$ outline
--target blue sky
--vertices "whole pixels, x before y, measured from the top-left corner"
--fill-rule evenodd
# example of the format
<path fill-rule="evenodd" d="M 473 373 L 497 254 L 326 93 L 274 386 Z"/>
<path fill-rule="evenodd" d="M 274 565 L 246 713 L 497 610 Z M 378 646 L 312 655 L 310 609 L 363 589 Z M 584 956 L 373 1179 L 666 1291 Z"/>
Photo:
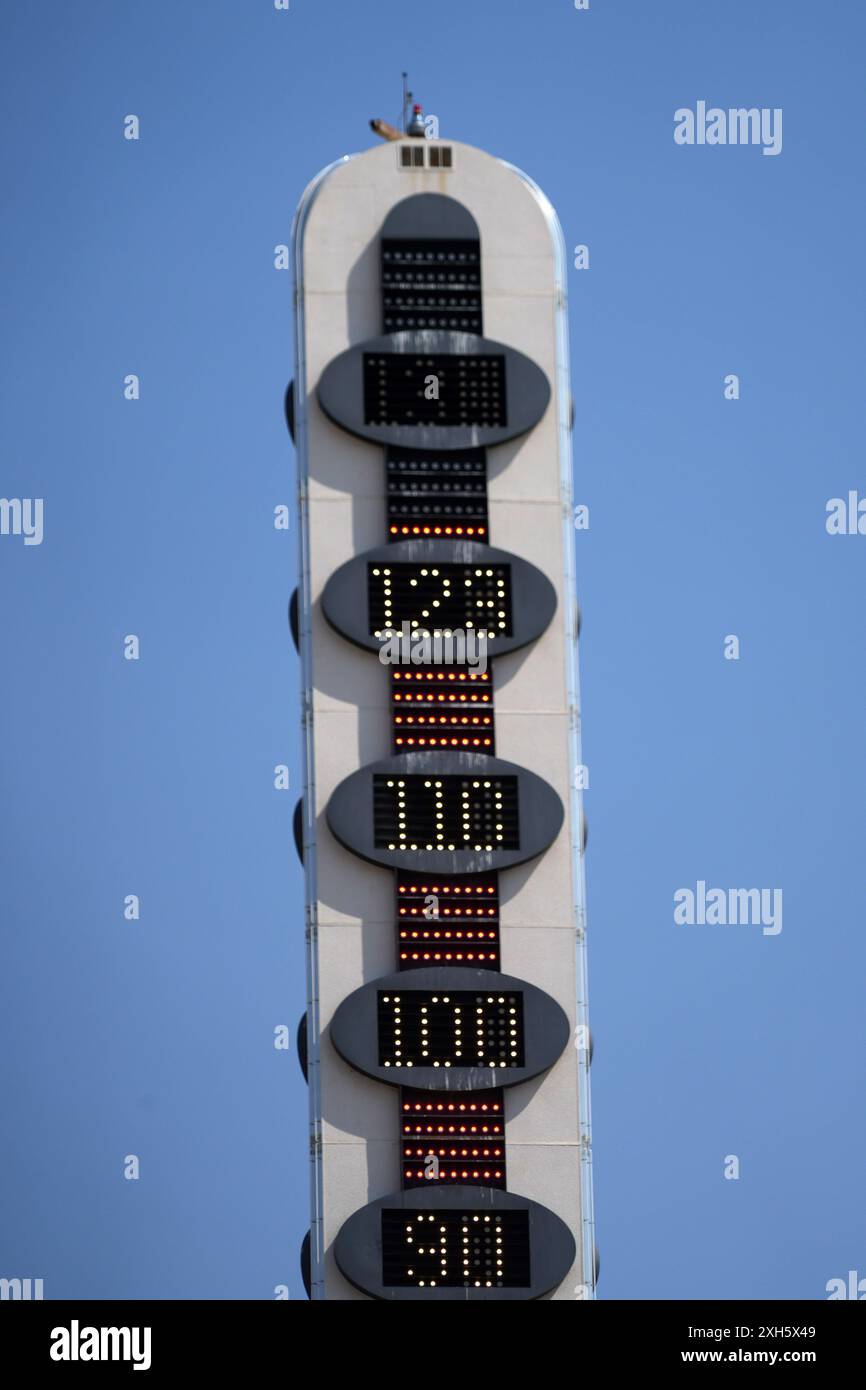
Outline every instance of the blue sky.
<path fill-rule="evenodd" d="M 291 279 L 272 265 L 305 184 L 325 163 L 370 144 L 369 117 L 398 117 L 401 69 L 445 135 L 487 148 L 530 172 L 557 206 L 568 245 L 588 244 L 591 269 L 570 275 L 576 498 L 590 507 L 590 530 L 578 534 L 587 805 L 595 1181 L 602 1298 L 823 1298 L 827 1280 L 866 1268 L 863 994 L 863 602 L 866 537 L 826 534 L 826 501 L 866 485 L 862 449 L 863 294 L 862 7 L 776 0 L 590 2 L 397 4 L 309 0 L 126 5 L 56 1 L 3 14 L 4 280 L 2 496 L 44 498 L 43 544 L 0 535 L 0 618 L 4 635 L 0 1002 L 4 1060 L 0 1275 L 44 1278 L 46 1298 L 271 1298 L 278 1283 L 302 1298 L 297 1252 L 307 1221 L 306 1092 L 293 1054 L 273 1049 L 273 1028 L 296 1023 L 304 1004 L 302 884 L 289 827 L 296 793 L 273 790 L 277 762 L 299 783 L 298 669 L 284 614 L 296 571 L 295 536 L 272 529 L 273 506 L 294 500 L 294 459 L 282 420 L 282 392 L 292 372 Z M 783 150 L 675 145 L 673 111 L 697 104 L 783 108 Z M 673 894 L 704 879 L 709 886 L 782 888 L 784 928 L 675 926 Z M 124 1155 L 140 1155 L 140 1181 L 123 1180 Z M 141 117 L 140 141 L 122 139 L 126 114 Z M 140 375 L 141 400 L 123 400 L 126 374 Z M 141 920 L 124 920 L 124 897 L 140 895 Z M 128 633 L 140 636 L 140 661 L 122 659 Z M 740 637 L 740 660 L 723 659 L 725 635 Z M 740 376 L 740 400 L 724 400 L 726 374 Z M 739 1156 L 740 1179 L 722 1177 L 727 1154 Z"/>

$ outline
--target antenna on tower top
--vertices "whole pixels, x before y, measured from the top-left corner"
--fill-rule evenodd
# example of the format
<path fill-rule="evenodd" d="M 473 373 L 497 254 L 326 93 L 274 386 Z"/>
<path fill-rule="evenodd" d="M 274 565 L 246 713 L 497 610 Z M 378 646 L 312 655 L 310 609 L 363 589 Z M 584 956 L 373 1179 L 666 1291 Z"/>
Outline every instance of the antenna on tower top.
<path fill-rule="evenodd" d="M 370 121 L 371 128 L 384 139 L 391 141 L 403 139 L 406 135 L 418 138 L 425 136 L 426 130 L 422 107 L 413 103 L 413 94 L 407 85 L 408 73 L 402 72 L 402 108 L 399 129 L 380 119 L 374 119 Z"/>
<path fill-rule="evenodd" d="M 404 71 L 402 74 L 402 109 L 401 114 L 400 127 L 404 132 L 407 130 L 408 116 L 408 109 L 412 99 L 412 94 L 407 85 L 408 73 Z"/>

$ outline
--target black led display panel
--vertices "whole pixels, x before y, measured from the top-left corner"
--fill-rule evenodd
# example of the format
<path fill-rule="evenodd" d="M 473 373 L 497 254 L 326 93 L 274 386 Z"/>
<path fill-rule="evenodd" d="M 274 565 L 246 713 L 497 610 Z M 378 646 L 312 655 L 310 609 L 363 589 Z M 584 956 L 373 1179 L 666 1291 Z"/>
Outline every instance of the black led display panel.
<path fill-rule="evenodd" d="M 577 1247 L 569 1229 L 557 1215 L 538 1203 L 505 1190 L 472 1186 L 427 1184 L 374 1200 L 348 1218 L 339 1232 L 333 1248 L 337 1266 L 349 1281 L 372 1298 L 388 1301 L 446 1301 L 477 1302 L 526 1301 L 541 1298 L 561 1283 L 574 1261 Z"/>
<path fill-rule="evenodd" d="M 420 875 L 405 871 L 395 874 L 399 945 L 398 962 L 402 970 L 421 968 L 435 964 L 498 969 L 500 952 L 498 878 L 495 873 L 473 875 L 466 878 L 435 874 Z"/>
<path fill-rule="evenodd" d="M 439 1067 L 444 1068 L 473 1066 L 504 1069 L 524 1066 L 522 993 L 494 990 L 437 991 L 402 989 L 398 991 L 380 991 L 378 995 L 378 1064 L 387 1068 Z"/>
<path fill-rule="evenodd" d="M 377 637 L 385 628 L 400 631 L 406 621 L 412 631 L 436 633 L 455 629 L 508 637 L 512 635 L 511 569 L 508 564 L 395 564 L 383 565 L 368 563 L 369 633 Z"/>
<path fill-rule="evenodd" d="M 480 272 L 480 247 L 477 239 L 382 239 L 381 267 L 384 331 L 389 333 L 407 329 L 451 329 L 480 334 L 482 330 L 482 314 Z"/>
<path fill-rule="evenodd" d="M 531 1284 L 529 1213 L 525 1210 L 486 1211 L 482 1209 L 417 1211 L 384 1208 L 381 1213 L 382 1257 L 382 1282 L 385 1286 L 423 1288 L 529 1288 Z"/>
<path fill-rule="evenodd" d="M 484 449 L 468 449 L 451 455 L 407 448 L 386 450 L 388 529 L 392 540 L 414 536 L 461 537 L 485 541 L 488 533 L 486 453 Z"/>
<path fill-rule="evenodd" d="M 376 848 L 411 853 L 419 851 L 518 851 L 520 846 L 518 798 L 518 780 L 515 776 L 406 775 L 373 774 L 374 844 Z"/>
<path fill-rule="evenodd" d="M 487 658 L 506 654 L 536 640 L 548 628 L 556 609 L 556 590 L 541 570 L 517 555 L 474 540 L 424 537 L 392 542 L 354 557 L 338 568 L 327 581 L 322 596 L 322 610 L 329 624 L 349 640 L 379 655 L 389 632 L 401 633 L 405 621 L 408 640 L 394 658 L 402 662 L 469 669 L 479 666 L 477 630 L 487 632 Z M 434 638 L 430 652 L 404 652 L 414 634 L 452 631 L 452 641 Z"/>
<path fill-rule="evenodd" d="M 400 1097 L 402 1147 L 402 1185 L 404 1189 L 445 1185 L 477 1186 L 506 1188 L 506 1164 L 503 1090 L 478 1093 L 425 1092 L 417 1089 L 401 1088 Z"/>
<path fill-rule="evenodd" d="M 470 332 L 427 328 L 392 332 L 356 344 L 328 362 L 319 379 L 316 396 L 322 409 L 338 426 L 362 438 L 395 447 L 458 452 L 495 445 L 526 433 L 541 419 L 550 404 L 551 392 L 547 376 L 535 362 L 514 348 Z"/>
<path fill-rule="evenodd" d="M 507 424 L 504 356 L 497 354 L 445 354 L 365 353 L 363 359 L 365 424 L 375 426 L 413 426 L 422 425 L 505 428 Z"/>
<path fill-rule="evenodd" d="M 497 757 L 481 752 L 424 750 L 402 753 L 367 765 L 347 777 L 331 794 L 326 811 L 328 827 L 339 842 L 358 856 L 383 866 L 429 874 L 476 874 L 509 867 L 540 855 L 559 834 L 564 814 L 561 801 L 552 787 L 534 773 Z"/>
<path fill-rule="evenodd" d="M 329 1026 L 330 1043 L 350 1066 L 386 1084 L 433 1092 L 450 1091 L 460 1097 L 518 1085 L 551 1068 L 568 1044 L 571 1030 L 567 1015 L 552 997 L 526 981 L 488 969 L 463 966 L 430 966 L 379 978 L 355 990 L 337 1007 Z"/>
<path fill-rule="evenodd" d="M 417 749 L 462 749 L 487 753 L 495 753 L 493 697 L 491 671 L 404 666 L 391 668 L 391 711 L 395 753 Z M 431 639 L 434 648 L 437 639 Z"/>
<path fill-rule="evenodd" d="M 455 1095 L 449 1091 L 435 1092 L 403 1088 L 401 1092 L 402 1134 L 406 1139 L 459 1140 L 476 1142 L 480 1140 L 502 1140 L 504 1136 L 503 1111 L 504 1107 L 503 1092 L 499 1090 L 488 1091 L 479 1095 L 465 1094 Z"/>

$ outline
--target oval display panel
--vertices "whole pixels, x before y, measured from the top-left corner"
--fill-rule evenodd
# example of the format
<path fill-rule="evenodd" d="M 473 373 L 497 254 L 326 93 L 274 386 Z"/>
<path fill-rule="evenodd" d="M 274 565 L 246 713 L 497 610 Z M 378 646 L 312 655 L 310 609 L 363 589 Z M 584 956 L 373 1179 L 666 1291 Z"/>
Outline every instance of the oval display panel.
<path fill-rule="evenodd" d="M 519 1084 L 551 1068 L 568 1043 L 571 1028 L 564 1010 L 550 995 L 525 981 L 488 970 L 447 966 L 427 967 L 376 979 L 352 993 L 338 1006 L 330 1025 L 330 1039 L 338 1054 L 357 1071 L 385 1083 L 427 1090 L 475 1091 Z"/>
<path fill-rule="evenodd" d="M 416 1188 L 376 1200 L 349 1217 L 337 1234 L 334 1249 L 337 1266 L 348 1281 L 373 1299 L 403 1301 L 476 1301 L 533 1300 L 551 1292 L 563 1282 L 577 1257 L 574 1236 L 561 1218 L 545 1207 L 517 1194 L 493 1189 L 444 1187 L 431 1191 Z"/>
<path fill-rule="evenodd" d="M 533 429 L 546 411 L 551 394 L 547 376 L 529 357 L 515 349 L 471 333 L 441 330 L 410 330 L 372 338 L 341 353 L 323 370 L 316 393 L 322 410 L 336 425 L 363 439 L 384 444 L 427 449 L 448 450 L 493 446 Z"/>
<path fill-rule="evenodd" d="M 556 610 L 555 587 L 538 568 L 512 553 L 472 541 L 420 539 L 396 542 L 365 552 L 342 565 L 327 581 L 321 601 L 326 620 L 342 635 L 359 646 L 379 653 L 391 635 L 406 632 L 405 645 L 427 639 L 429 650 L 419 652 L 415 662 L 440 665 L 478 666 L 483 638 L 487 657 L 506 654 L 536 640 L 546 630 Z M 401 662 L 410 660 L 407 653 L 398 656 Z"/>
<path fill-rule="evenodd" d="M 340 783 L 329 798 L 326 815 L 329 828 L 337 840 L 361 858 L 384 867 L 447 874 L 473 874 L 511 867 L 536 857 L 549 847 L 562 827 L 564 812 L 559 795 L 546 781 L 519 765 L 482 753 L 454 751 L 423 751 L 400 754 L 366 765 Z"/>

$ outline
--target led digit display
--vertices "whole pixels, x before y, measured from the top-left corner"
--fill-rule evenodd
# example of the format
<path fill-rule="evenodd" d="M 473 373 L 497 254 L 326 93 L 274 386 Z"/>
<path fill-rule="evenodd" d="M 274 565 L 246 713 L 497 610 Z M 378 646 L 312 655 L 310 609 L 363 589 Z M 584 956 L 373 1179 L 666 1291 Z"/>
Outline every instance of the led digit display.
<path fill-rule="evenodd" d="M 473 674 L 479 669 L 477 646 L 479 632 L 486 634 L 489 658 L 513 652 L 542 636 L 556 611 L 556 590 L 542 571 L 515 553 L 454 536 L 435 539 L 421 534 L 418 539 L 400 540 L 367 551 L 345 562 L 329 577 L 322 594 L 322 612 L 333 628 L 350 641 L 379 655 L 390 634 L 400 636 L 400 652 L 390 654 L 388 665 L 458 669 Z"/>
<path fill-rule="evenodd" d="M 381 1213 L 382 1259 L 382 1282 L 385 1286 L 423 1288 L 529 1288 L 531 1284 L 529 1214 L 527 1210 L 484 1211 L 443 1209 L 410 1211 L 384 1208 Z"/>
<path fill-rule="evenodd" d="M 391 1301 L 524 1301 L 540 1298 L 562 1283 L 576 1260 L 576 1243 L 566 1224 L 548 1208 L 501 1188 L 427 1183 L 368 1203 L 345 1221 L 333 1243 L 337 1267 L 353 1285 L 375 1299 Z"/>
<path fill-rule="evenodd" d="M 534 361 L 510 346 L 475 335 L 452 330 L 396 331 L 356 344 L 330 361 L 322 372 L 316 392 L 323 412 L 343 429 L 362 438 L 398 448 L 417 448 L 452 453 L 495 445 L 524 434 L 540 420 L 550 404 L 551 390 L 546 375 Z"/>
<path fill-rule="evenodd" d="M 485 968 L 436 964 L 377 978 L 358 988 L 341 1002 L 331 1018 L 328 1033 L 330 1044 L 351 1067 L 389 1085 L 429 1093 L 450 1092 L 459 1098 L 490 1102 L 491 1092 L 515 1086 L 551 1068 L 568 1044 L 572 1031 L 567 1015 L 553 997 L 526 981 Z"/>
<path fill-rule="evenodd" d="M 488 754 L 473 751 L 428 749 L 397 754 L 366 765 L 346 778 L 333 791 L 327 805 L 327 824 L 334 837 L 347 849 L 374 864 L 429 875 L 466 875 L 507 868 L 535 857 L 551 845 L 561 828 L 564 815 L 561 799 L 549 784 L 528 769 Z"/>
<path fill-rule="evenodd" d="M 520 850 L 517 777 L 427 776 L 420 775 L 394 776 L 373 774 L 374 844 L 376 848 L 399 852 L 468 850 L 473 851 Z"/>
<path fill-rule="evenodd" d="M 457 630 L 485 635 L 489 642 L 512 635 L 511 565 L 405 564 L 378 565 L 370 563 L 368 567 L 369 633 L 378 638 L 385 629 L 400 631 L 405 621 L 413 633 L 434 635 Z"/>
<path fill-rule="evenodd" d="M 447 1069 L 453 1067 L 515 1068 L 524 1066 L 522 994 L 518 991 L 433 991 L 408 989 L 397 992 L 378 991 L 378 1062 L 385 1068 L 429 1067 Z"/>
<path fill-rule="evenodd" d="M 505 357 L 501 354 L 433 354 L 364 353 L 363 358 L 364 388 L 364 421 L 367 426 L 413 426 L 424 425 L 503 428 L 507 425 L 505 373 Z"/>

